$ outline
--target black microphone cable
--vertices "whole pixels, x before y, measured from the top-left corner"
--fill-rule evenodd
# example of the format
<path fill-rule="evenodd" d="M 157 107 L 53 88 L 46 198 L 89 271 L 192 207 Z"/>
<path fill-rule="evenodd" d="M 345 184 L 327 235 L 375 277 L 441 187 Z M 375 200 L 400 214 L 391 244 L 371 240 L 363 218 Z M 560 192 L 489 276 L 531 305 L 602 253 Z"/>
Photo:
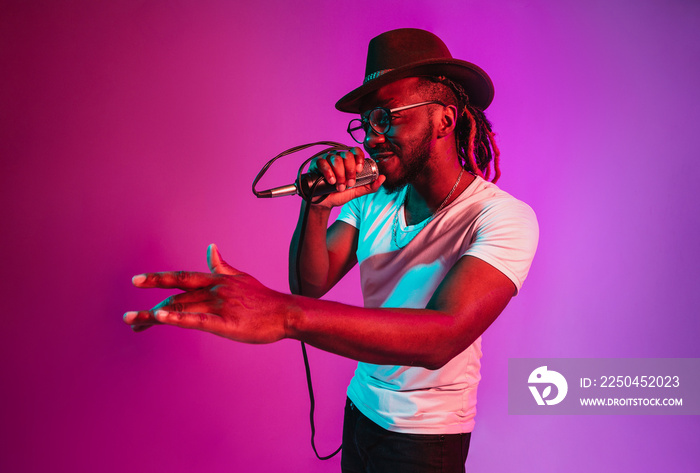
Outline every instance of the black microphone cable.
<path fill-rule="evenodd" d="M 277 159 L 310 147 L 321 145 L 330 146 L 315 154 L 301 165 L 298 170 L 297 181 L 299 181 L 304 167 L 315 158 L 331 151 L 349 150 L 349 146 L 330 141 L 322 141 L 294 147 L 282 152 L 265 164 L 254 180 L 252 186 L 253 193 L 258 197 L 264 197 L 255 189 L 256 185 L 269 168 Z M 324 180 L 320 175 L 311 186 L 307 196 L 304 192 L 299 193 L 306 203 L 303 214 L 295 259 L 295 269 L 298 285 L 296 294 L 303 296 L 301 285 L 301 272 L 300 268 L 301 254 L 311 204 L 323 201 L 328 196 L 323 196 L 314 202 L 313 195 L 317 186 Z M 310 411 L 309 415 L 311 434 L 311 446 L 318 460 L 327 460 L 333 457 L 341 451 L 343 443 L 331 454 L 324 456 L 320 455 L 315 444 L 315 435 L 316 431 L 314 418 L 315 408 L 315 400 L 309 361 L 305 342 L 300 342 L 301 346 L 305 369 L 310 405 Z"/>
<path fill-rule="evenodd" d="M 346 151 L 351 148 L 346 145 L 331 141 L 319 141 L 294 147 L 282 152 L 267 162 L 260 171 L 252 183 L 252 191 L 256 197 L 261 198 L 268 197 L 264 192 L 256 189 L 257 184 L 274 162 L 283 157 L 313 146 L 324 145 L 328 146 L 315 154 L 302 163 L 298 170 L 297 177 L 297 182 L 301 180 L 302 171 L 307 164 L 317 157 L 332 151 Z M 323 179 L 319 177 L 313 185 L 314 189 Z M 308 202 L 304 193 L 300 191 L 300 195 Z M 313 192 L 309 192 L 309 196 L 313 196 Z M 323 201 L 319 200 L 316 203 Z"/>

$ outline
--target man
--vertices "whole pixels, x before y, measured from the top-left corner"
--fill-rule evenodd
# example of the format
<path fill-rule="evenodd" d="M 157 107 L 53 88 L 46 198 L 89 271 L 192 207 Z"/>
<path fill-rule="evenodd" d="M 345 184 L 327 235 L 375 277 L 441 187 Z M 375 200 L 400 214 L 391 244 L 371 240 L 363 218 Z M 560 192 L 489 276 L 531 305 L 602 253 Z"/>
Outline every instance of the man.
<path fill-rule="evenodd" d="M 360 362 L 349 387 L 343 436 L 343 471 L 463 471 L 473 426 L 481 355 L 480 336 L 519 290 L 530 266 L 537 245 L 537 222 L 531 209 L 486 180 L 491 162 L 498 179 L 498 153 L 488 121 L 482 113 L 493 99 L 493 87 L 486 73 L 471 63 L 454 59 L 440 39 L 422 30 L 402 29 L 387 32 L 370 41 L 365 83 L 338 101 L 337 109 L 361 115 L 347 128 L 377 162 L 381 175 L 373 184 L 353 187 L 366 155 L 360 147 L 324 156 L 312 165 L 338 190 L 323 201 L 309 204 L 306 229 L 298 224 L 290 250 L 290 284 L 295 295 L 279 294 L 223 262 L 215 246 L 209 247 L 208 260 L 212 274 L 183 272 L 140 275 L 133 278 L 138 287 L 176 287 L 187 291 L 167 299 L 150 311 L 128 312 L 124 320 L 137 330 L 157 322 L 202 330 L 243 342 L 266 343 L 290 337 Z M 365 308 L 317 300 L 332 287 L 359 261 Z M 344 205 L 338 220 L 328 227 L 330 208 Z M 296 252 L 301 251 L 301 267 L 296 268 Z"/>

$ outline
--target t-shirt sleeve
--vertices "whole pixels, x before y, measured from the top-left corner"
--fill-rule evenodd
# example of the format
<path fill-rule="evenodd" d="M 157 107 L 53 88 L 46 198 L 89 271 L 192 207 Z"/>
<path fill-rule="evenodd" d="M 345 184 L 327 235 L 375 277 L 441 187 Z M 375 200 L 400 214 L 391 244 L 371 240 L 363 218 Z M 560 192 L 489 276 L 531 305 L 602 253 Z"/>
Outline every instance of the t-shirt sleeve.
<path fill-rule="evenodd" d="M 361 210 L 361 203 L 362 197 L 352 200 L 343 205 L 339 214 L 336 221 L 342 221 L 351 225 L 356 228 L 360 228 Z"/>
<path fill-rule="evenodd" d="M 537 246 L 539 235 L 539 228 L 535 213 L 528 205 L 518 200 L 504 199 L 493 203 L 486 207 L 477 220 L 475 233 L 472 241 L 463 255 L 469 255 L 480 259 L 488 263 L 506 275 L 516 285 L 516 293 L 519 291 L 529 271 Z"/>

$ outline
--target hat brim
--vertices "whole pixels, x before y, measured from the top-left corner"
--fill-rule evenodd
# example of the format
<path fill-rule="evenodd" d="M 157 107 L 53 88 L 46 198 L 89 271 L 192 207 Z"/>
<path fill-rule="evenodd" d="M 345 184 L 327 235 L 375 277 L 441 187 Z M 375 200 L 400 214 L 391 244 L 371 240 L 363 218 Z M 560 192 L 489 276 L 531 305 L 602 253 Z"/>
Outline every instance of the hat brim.
<path fill-rule="evenodd" d="M 411 64 L 391 70 L 353 90 L 340 99 L 335 106 L 339 111 L 351 113 L 360 113 L 360 107 L 364 98 L 369 94 L 388 84 L 407 77 L 430 76 L 444 76 L 462 85 L 469 98 L 470 103 L 484 111 L 491 103 L 494 96 L 494 89 L 492 81 L 482 69 L 471 63 L 461 60 L 444 58 L 424 61 Z"/>

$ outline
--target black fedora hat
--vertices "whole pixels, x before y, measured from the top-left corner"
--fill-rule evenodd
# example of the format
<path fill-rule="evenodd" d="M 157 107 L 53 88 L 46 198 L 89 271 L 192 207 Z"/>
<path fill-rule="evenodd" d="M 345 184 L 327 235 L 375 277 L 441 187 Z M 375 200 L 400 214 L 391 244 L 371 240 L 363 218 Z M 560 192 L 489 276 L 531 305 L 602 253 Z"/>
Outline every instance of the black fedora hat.
<path fill-rule="evenodd" d="M 390 83 L 403 78 L 422 76 L 444 76 L 461 85 L 467 94 L 471 103 L 484 111 L 493 100 L 494 90 L 492 81 L 482 69 L 471 63 L 453 58 L 444 42 L 434 34 L 420 29 L 404 28 L 386 32 L 372 39 L 369 44 L 365 75 L 363 85 L 348 93 L 335 104 L 336 108 L 342 112 L 359 113 L 361 100 L 367 95 Z"/>

